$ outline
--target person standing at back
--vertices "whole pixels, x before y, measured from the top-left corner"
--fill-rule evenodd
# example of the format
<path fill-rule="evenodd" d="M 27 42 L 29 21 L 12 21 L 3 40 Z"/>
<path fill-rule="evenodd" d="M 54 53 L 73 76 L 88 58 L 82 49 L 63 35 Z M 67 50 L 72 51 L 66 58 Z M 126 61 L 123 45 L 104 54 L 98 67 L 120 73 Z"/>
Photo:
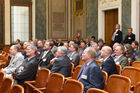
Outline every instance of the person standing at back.
<path fill-rule="evenodd" d="M 120 30 L 120 26 L 121 25 L 117 24 L 116 23 L 115 30 L 112 36 L 111 47 L 115 44 L 113 43 L 117 43 L 115 42 L 120 43 L 122 42 L 122 32 Z"/>

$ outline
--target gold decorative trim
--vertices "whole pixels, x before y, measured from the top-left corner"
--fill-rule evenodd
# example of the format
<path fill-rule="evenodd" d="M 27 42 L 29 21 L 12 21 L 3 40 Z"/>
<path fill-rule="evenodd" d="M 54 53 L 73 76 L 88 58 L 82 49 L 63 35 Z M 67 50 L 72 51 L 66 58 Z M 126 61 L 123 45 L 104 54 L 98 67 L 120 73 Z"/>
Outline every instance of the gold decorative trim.
<path fill-rule="evenodd" d="M 75 16 L 79 16 L 79 17 L 84 15 L 84 0 L 74 0 L 74 14 Z"/>

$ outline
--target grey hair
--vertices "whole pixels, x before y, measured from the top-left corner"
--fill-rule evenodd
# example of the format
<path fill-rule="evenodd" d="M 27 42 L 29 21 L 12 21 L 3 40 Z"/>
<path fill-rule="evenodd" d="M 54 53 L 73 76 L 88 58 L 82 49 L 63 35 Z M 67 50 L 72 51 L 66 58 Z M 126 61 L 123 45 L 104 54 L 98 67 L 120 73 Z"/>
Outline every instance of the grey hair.
<path fill-rule="evenodd" d="M 29 44 L 29 45 L 31 48 L 32 49 L 36 51 L 37 51 L 37 47 L 33 44 Z"/>
<path fill-rule="evenodd" d="M 99 45 L 95 42 L 92 42 L 91 45 L 91 47 L 94 45 L 98 46 Z"/>
<path fill-rule="evenodd" d="M 87 47 L 85 50 L 86 52 L 87 50 L 87 52 L 91 57 L 92 58 L 96 58 L 97 57 L 97 53 L 95 49 L 91 47 Z"/>
<path fill-rule="evenodd" d="M 112 54 L 112 50 L 110 46 L 103 46 L 103 48 L 107 48 L 105 50 L 105 52 L 110 55 Z"/>
<path fill-rule="evenodd" d="M 18 53 L 20 49 L 18 45 L 12 45 L 12 47 L 16 50 L 17 50 Z"/>
<path fill-rule="evenodd" d="M 124 55 L 125 50 L 124 46 L 121 44 L 117 45 L 120 47 L 123 52 Z"/>
<path fill-rule="evenodd" d="M 67 55 L 67 48 L 64 46 L 59 46 L 58 48 L 59 52 L 63 54 L 64 56 Z"/>

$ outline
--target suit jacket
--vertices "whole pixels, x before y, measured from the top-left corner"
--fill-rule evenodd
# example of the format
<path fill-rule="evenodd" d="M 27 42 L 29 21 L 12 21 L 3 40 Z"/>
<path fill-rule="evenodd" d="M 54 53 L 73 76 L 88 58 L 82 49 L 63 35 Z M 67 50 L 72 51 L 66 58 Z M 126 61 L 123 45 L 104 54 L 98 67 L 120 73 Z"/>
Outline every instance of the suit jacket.
<path fill-rule="evenodd" d="M 130 35 L 126 35 L 125 38 L 124 43 L 128 43 L 131 44 L 134 40 L 135 42 L 135 34 L 131 33 Z"/>
<path fill-rule="evenodd" d="M 115 43 L 117 42 L 120 43 L 122 42 L 122 33 L 119 29 L 115 35 L 114 41 L 111 41 L 111 48 L 114 44 Z"/>
<path fill-rule="evenodd" d="M 36 75 L 38 68 L 38 62 L 36 58 L 37 57 L 33 57 L 29 59 L 27 57 L 22 64 L 16 69 L 15 74 L 15 79 L 17 82 L 19 84 L 23 86 L 24 85 L 24 81 L 30 81 L 35 80 Z M 20 69 L 22 66 L 22 70 L 20 72 Z"/>
<path fill-rule="evenodd" d="M 101 70 L 103 70 L 107 72 L 109 77 L 110 75 L 114 74 L 117 74 L 118 73 L 116 65 L 112 57 L 111 56 L 109 57 L 104 61 L 103 62 L 101 66 Z"/>
<path fill-rule="evenodd" d="M 127 57 L 126 57 L 123 55 L 117 59 L 115 63 L 119 63 L 121 66 L 123 70 L 124 66 L 127 66 L 128 65 L 128 61 Z M 114 59 L 115 59 L 115 58 L 114 57 Z"/>
<path fill-rule="evenodd" d="M 3 69 L 6 74 L 6 77 L 12 77 L 12 73 L 15 72 L 16 68 L 18 67 L 23 63 L 24 57 L 19 51 L 14 57 L 13 55 L 13 59 L 12 57 L 9 64 L 6 68 Z"/>
<path fill-rule="evenodd" d="M 84 66 L 86 63 L 84 63 L 80 70 L 79 74 L 78 75 L 77 80 L 80 76 L 81 77 L 79 81 L 83 83 L 84 87 L 84 93 L 86 93 L 86 91 L 90 88 L 96 88 L 103 89 L 104 85 L 104 79 L 101 71 L 99 65 L 95 62 L 97 61 L 91 61 L 93 62 L 89 63 L 90 64 L 86 67 L 84 73 L 83 71 L 83 75 L 82 73 Z"/>
<path fill-rule="evenodd" d="M 51 51 L 50 49 L 47 54 L 46 54 L 44 58 L 42 58 L 42 57 L 44 53 L 42 53 L 39 59 L 40 60 L 40 64 L 39 62 L 41 68 L 46 68 L 51 70 L 52 66 L 52 64 L 50 64 L 50 60 L 54 58 L 54 56 Z"/>
<path fill-rule="evenodd" d="M 80 56 L 77 54 L 79 53 L 73 52 L 73 55 L 71 51 L 68 55 L 69 59 L 70 57 L 71 62 L 73 62 L 75 67 L 78 65 L 79 65 L 80 60 Z"/>
<path fill-rule="evenodd" d="M 51 73 L 59 73 L 65 76 L 66 77 L 70 76 L 71 72 L 71 67 L 70 60 L 68 56 L 63 56 L 61 57 L 60 57 L 56 59 L 55 58 L 54 64 L 51 70 Z"/>
<path fill-rule="evenodd" d="M 87 47 L 83 48 L 80 48 L 78 53 L 80 57 L 81 59 L 82 57 L 82 55 L 84 51 L 86 48 Z"/>

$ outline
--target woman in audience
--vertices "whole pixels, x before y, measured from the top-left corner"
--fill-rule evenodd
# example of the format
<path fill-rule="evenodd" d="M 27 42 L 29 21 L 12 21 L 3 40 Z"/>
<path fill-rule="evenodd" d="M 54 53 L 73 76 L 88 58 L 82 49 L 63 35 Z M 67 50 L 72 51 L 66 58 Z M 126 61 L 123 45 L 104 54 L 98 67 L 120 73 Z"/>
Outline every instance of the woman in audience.
<path fill-rule="evenodd" d="M 131 45 L 130 44 L 126 44 L 124 45 L 125 51 L 125 55 L 128 59 L 128 60 L 130 63 L 131 66 L 132 64 L 136 59 L 136 55 Z"/>

